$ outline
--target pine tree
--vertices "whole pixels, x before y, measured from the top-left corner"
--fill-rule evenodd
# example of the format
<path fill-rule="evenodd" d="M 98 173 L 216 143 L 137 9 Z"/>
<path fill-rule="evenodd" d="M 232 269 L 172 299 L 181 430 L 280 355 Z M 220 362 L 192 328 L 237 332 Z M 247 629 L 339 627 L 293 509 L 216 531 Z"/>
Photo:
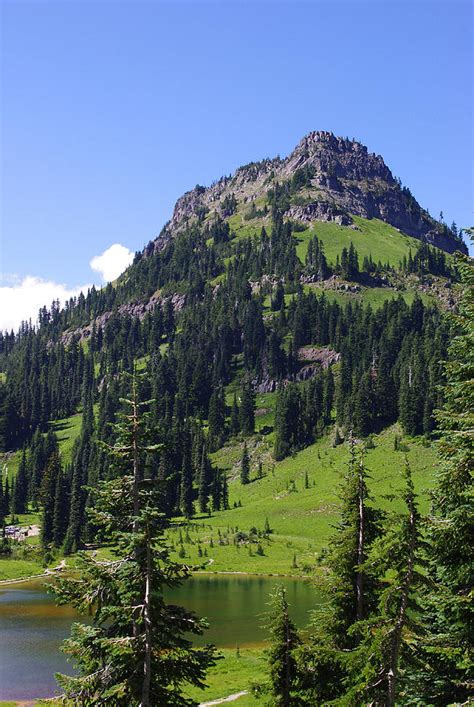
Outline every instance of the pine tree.
<path fill-rule="evenodd" d="M 295 656 L 295 652 L 301 642 L 296 628 L 289 615 L 289 608 L 284 588 L 280 586 L 271 597 L 272 612 L 270 616 L 270 621 L 268 626 L 270 633 L 271 646 L 267 653 L 268 658 L 270 683 L 269 689 L 272 699 L 272 704 L 276 707 L 291 707 L 297 703 L 296 698 L 298 679 L 297 663 Z"/>
<path fill-rule="evenodd" d="M 15 481 L 15 486 L 12 501 L 12 512 L 15 514 L 23 514 L 27 512 L 28 486 L 28 475 L 26 454 L 26 450 L 24 447 Z"/>
<path fill-rule="evenodd" d="M 409 464 L 407 459 L 403 476 L 405 485 L 403 496 L 406 509 L 398 524 L 392 519 L 385 534 L 372 548 L 368 562 L 384 580 L 385 587 L 380 593 L 378 609 L 369 619 L 356 625 L 355 630 L 365 634 L 351 662 L 351 686 L 346 697 L 349 704 L 378 704 L 393 707 L 399 703 L 399 697 L 412 665 L 417 663 L 421 640 L 420 609 L 419 599 L 425 591 L 427 579 L 423 571 L 425 567 L 420 515 L 418 508 Z"/>
<path fill-rule="evenodd" d="M 75 623 L 63 649 L 74 657 L 80 674 L 74 676 L 58 675 L 58 680 L 67 698 L 84 705 L 111 704 L 124 707 L 160 705 L 191 705 L 196 703 L 182 694 L 182 684 L 189 683 L 202 686 L 206 671 L 215 661 L 213 647 L 193 648 L 185 633 L 201 634 L 205 624 L 182 607 L 165 604 L 163 597 L 164 588 L 174 588 L 189 576 L 189 568 L 171 561 L 163 537 L 165 518 L 158 510 L 160 492 L 156 481 L 144 478 L 144 456 L 155 451 L 156 446 L 148 444 L 147 417 L 143 410 L 150 402 L 139 403 L 136 377 L 132 379 L 130 396 L 124 403 L 128 409 L 114 427 L 117 442 L 108 449 L 119 477 L 99 484 L 94 505 L 89 511 L 101 537 L 108 540 L 116 550 L 116 559 L 104 561 L 82 553 L 77 569 L 79 576 L 57 579 L 54 590 L 60 603 L 69 603 L 82 613 L 92 613 L 92 625 Z"/>
<path fill-rule="evenodd" d="M 240 430 L 240 413 L 238 405 L 237 400 L 236 394 L 234 393 L 233 401 L 231 410 L 230 425 L 230 431 L 232 435 L 238 434 Z"/>
<path fill-rule="evenodd" d="M 41 542 L 44 549 L 54 540 L 55 495 L 58 479 L 62 473 L 59 455 L 59 452 L 54 452 L 49 459 L 42 483 L 41 491 L 42 511 L 41 534 Z"/>
<path fill-rule="evenodd" d="M 217 449 L 222 445 L 225 429 L 226 409 L 223 388 L 220 386 L 213 389 L 209 404 L 209 437 L 211 445 L 211 449 Z"/>
<path fill-rule="evenodd" d="M 3 485 L 2 474 L 0 471 L 0 526 L 3 526 L 5 519 L 6 515 L 5 508 L 4 494 Z"/>
<path fill-rule="evenodd" d="M 94 468 L 93 462 L 94 458 L 94 417 L 92 395 L 90 389 L 86 387 L 84 397 L 84 406 L 80 437 L 75 446 L 73 463 L 72 467 L 71 494 L 68 523 L 64 544 L 64 553 L 69 554 L 75 552 L 82 544 L 86 529 L 86 518 L 85 513 L 88 493 L 86 489 L 88 483 L 92 480 Z"/>
<path fill-rule="evenodd" d="M 183 515 L 187 518 L 191 518 L 194 512 L 193 501 L 193 491 L 192 468 L 191 453 L 188 445 L 186 444 L 183 451 L 181 475 L 180 502 L 180 508 Z"/>
<path fill-rule="evenodd" d="M 242 396 L 240 410 L 240 427 L 243 434 L 248 435 L 253 434 L 255 427 L 255 395 L 252 388 L 251 382 L 247 382 L 243 387 L 242 392 Z"/>
<path fill-rule="evenodd" d="M 240 470 L 240 480 L 243 485 L 249 484 L 250 478 L 250 460 L 246 443 L 244 443 L 241 459 Z"/>
<path fill-rule="evenodd" d="M 3 515 L 5 519 L 10 513 L 11 511 L 11 500 L 10 485 L 8 475 L 5 481 L 3 492 Z"/>
<path fill-rule="evenodd" d="M 68 491 L 66 477 L 60 467 L 57 474 L 54 495 L 53 517 L 52 528 L 52 540 L 56 548 L 61 547 L 64 540 L 67 528 L 68 514 Z"/>
<path fill-rule="evenodd" d="M 349 444 L 350 455 L 347 472 L 341 490 L 341 513 L 335 534 L 331 537 L 330 548 L 326 558 L 329 574 L 326 580 L 328 601 L 316 613 L 309 643 L 303 647 L 298 658 L 303 704 L 323 704 L 342 697 L 348 680 L 353 652 L 357 650 L 362 637 L 362 629 L 357 629 L 359 623 L 369 618 L 377 606 L 378 590 L 378 578 L 367 564 L 370 551 L 380 531 L 382 514 L 371 506 L 367 486 L 368 475 L 365 467 L 363 448 L 358 451 L 351 436 Z"/>

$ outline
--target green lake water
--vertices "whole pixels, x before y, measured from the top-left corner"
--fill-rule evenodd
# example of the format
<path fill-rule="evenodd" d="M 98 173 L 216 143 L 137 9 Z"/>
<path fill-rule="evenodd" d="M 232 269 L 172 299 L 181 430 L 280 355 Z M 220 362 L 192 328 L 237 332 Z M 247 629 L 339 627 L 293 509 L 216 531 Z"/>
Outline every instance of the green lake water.
<path fill-rule="evenodd" d="M 0 700 L 23 700 L 53 695 L 58 689 L 53 676 L 56 671 L 71 673 L 71 667 L 59 650 L 60 642 L 68 635 L 71 623 L 78 617 L 70 607 L 57 607 L 43 582 L 31 582 L 0 587 Z M 285 587 L 292 617 L 298 627 L 304 628 L 309 620 L 309 612 L 317 606 L 318 596 L 314 589 L 305 581 L 289 578 L 260 577 L 244 575 L 195 575 L 180 587 L 167 594 L 167 600 L 184 606 L 207 618 L 210 625 L 204 636 L 196 639 L 195 644 L 214 643 L 219 647 L 258 646 L 264 643 L 267 633 L 263 627 L 265 620 L 263 615 L 268 609 L 269 595 L 279 583 Z"/>

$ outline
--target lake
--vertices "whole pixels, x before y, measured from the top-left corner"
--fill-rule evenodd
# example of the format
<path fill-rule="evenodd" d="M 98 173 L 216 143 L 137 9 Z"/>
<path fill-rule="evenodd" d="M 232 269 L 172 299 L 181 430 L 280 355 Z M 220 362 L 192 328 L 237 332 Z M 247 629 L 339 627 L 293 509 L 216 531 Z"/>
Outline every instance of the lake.
<path fill-rule="evenodd" d="M 70 624 L 78 615 L 69 607 L 58 607 L 42 582 L 37 581 L 0 587 L 0 700 L 18 700 L 52 696 L 58 689 L 54 678 L 54 672 L 71 672 L 71 667 L 59 650 L 60 642 L 69 634 Z M 185 606 L 208 620 L 211 625 L 203 637 L 196 638 L 195 644 L 214 643 L 219 647 L 258 646 L 266 640 L 267 633 L 262 626 L 265 620 L 263 615 L 268 609 L 269 594 L 280 584 L 285 587 L 292 617 L 299 628 L 307 625 L 310 611 L 315 608 L 319 598 L 316 592 L 306 581 L 296 579 L 242 575 L 195 575 L 167 596 L 167 600 Z"/>

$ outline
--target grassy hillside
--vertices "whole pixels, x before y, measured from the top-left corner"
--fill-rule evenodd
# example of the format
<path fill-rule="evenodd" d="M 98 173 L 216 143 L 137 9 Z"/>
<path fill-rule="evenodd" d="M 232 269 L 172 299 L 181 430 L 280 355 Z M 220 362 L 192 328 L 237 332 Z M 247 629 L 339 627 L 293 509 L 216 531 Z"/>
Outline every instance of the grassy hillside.
<path fill-rule="evenodd" d="M 203 565 L 202 571 L 211 571 L 290 574 L 299 575 L 311 572 L 317 567 L 317 558 L 329 539 L 338 516 L 338 489 L 348 461 L 347 445 L 332 447 L 332 435 L 328 435 L 296 455 L 277 463 L 273 462 L 271 455 L 271 438 L 257 437 L 249 445 L 252 462 L 252 482 L 244 487 L 239 480 L 239 465 L 243 443 L 235 443 L 214 454 L 214 462 L 228 473 L 230 510 L 217 512 L 209 516 L 197 516 L 187 528 L 176 523 L 168 534 L 177 554 L 183 545 L 186 562 Z M 395 435 L 401 432 L 396 425 L 373 438 L 374 448 L 367 450 L 367 465 L 370 471 L 370 488 L 374 503 L 381 507 L 400 508 L 401 470 L 404 464 L 404 452 L 394 452 Z M 434 483 L 435 454 L 432 446 L 425 447 L 419 440 L 409 440 L 406 444 L 408 458 L 411 464 L 417 492 L 421 495 L 421 510 L 428 510 L 428 491 Z M 250 532 L 252 528 L 262 532 L 267 519 L 272 531 L 268 540 Z M 262 461 L 264 478 L 256 479 L 258 460 Z M 245 534 L 239 542 L 235 536 L 239 531 Z M 265 555 L 258 555 L 258 542 Z M 394 496 L 390 502 L 386 496 Z"/>
<path fill-rule="evenodd" d="M 342 249 L 353 243 L 359 254 L 361 260 L 366 256 L 371 255 L 374 262 L 388 263 L 396 268 L 404 256 L 408 256 L 410 249 L 414 255 L 421 242 L 404 234 L 394 227 L 379 219 L 367 219 L 353 215 L 353 226 L 341 226 L 333 222 L 316 222 L 311 224 L 305 230 L 295 234 L 297 241 L 297 255 L 304 264 L 309 241 L 315 234 L 323 241 L 325 254 L 330 264 L 335 264 L 337 256 L 341 254 Z M 243 213 L 238 212 L 227 219 L 231 229 L 235 234 L 234 243 L 244 238 L 259 236 L 262 226 L 266 228 L 268 233 L 271 229 L 271 221 L 270 217 L 245 220 Z"/>
<path fill-rule="evenodd" d="M 366 256 L 372 255 L 374 262 L 388 263 L 393 266 L 397 266 L 404 255 L 408 256 L 410 249 L 415 253 L 420 243 L 418 240 L 405 235 L 392 226 L 378 219 L 366 219 L 353 215 L 354 227 L 343 226 L 330 222 L 318 222 L 306 230 L 296 234 L 298 240 L 297 253 L 301 261 L 304 262 L 310 238 L 315 235 L 323 241 L 325 254 L 330 264 L 334 264 L 344 247 L 348 247 L 352 241 L 361 260 Z"/>

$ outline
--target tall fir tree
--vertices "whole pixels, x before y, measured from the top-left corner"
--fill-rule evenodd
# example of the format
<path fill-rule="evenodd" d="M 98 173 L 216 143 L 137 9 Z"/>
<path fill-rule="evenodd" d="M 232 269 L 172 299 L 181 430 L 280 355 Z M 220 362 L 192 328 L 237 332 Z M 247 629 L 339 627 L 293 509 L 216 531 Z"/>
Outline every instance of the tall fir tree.
<path fill-rule="evenodd" d="M 238 434 L 240 430 L 240 413 L 237 401 L 237 397 L 235 393 L 234 394 L 233 401 L 231 410 L 230 423 L 230 431 L 232 435 Z"/>
<path fill-rule="evenodd" d="M 423 535 L 420 516 L 410 466 L 407 458 L 403 475 L 405 488 L 402 493 L 405 508 L 398 520 L 391 518 L 386 533 L 374 543 L 367 562 L 383 580 L 384 586 L 379 595 L 378 608 L 369 618 L 356 624 L 353 630 L 364 636 L 350 663 L 350 686 L 345 698 L 349 704 L 373 704 L 394 707 L 407 696 L 406 687 L 409 682 L 410 671 L 418 664 L 423 631 L 421 619 L 420 598 L 426 590 L 427 582 Z"/>
<path fill-rule="evenodd" d="M 150 707 L 154 705 L 192 705 L 197 703 L 183 694 L 183 686 L 189 683 L 202 686 L 206 671 L 215 661 L 214 647 L 194 648 L 185 633 L 201 634 L 205 626 L 195 615 L 181 607 L 167 604 L 162 596 L 165 588 L 174 588 L 189 576 L 188 568 L 172 561 L 164 541 L 165 517 L 158 511 L 160 490 L 156 481 L 144 478 L 144 457 L 157 449 L 148 442 L 147 415 L 142 409 L 150 404 L 139 402 L 137 379 L 132 377 L 130 396 L 123 403 L 128 408 L 114 428 L 115 442 L 108 450 L 119 478 L 100 483 L 95 491 L 96 501 L 89 511 L 101 538 L 111 542 L 117 557 L 107 562 L 82 553 L 77 569 L 78 577 L 57 579 L 54 590 L 60 603 L 69 603 L 82 613 L 92 613 L 91 625 L 75 623 L 63 649 L 74 657 L 79 672 L 76 676 L 57 675 L 67 698 L 84 705 L 111 704 L 126 707 Z"/>
<path fill-rule="evenodd" d="M 271 597 L 272 610 L 268 626 L 271 645 L 267 652 L 270 682 L 268 688 L 271 698 L 271 704 L 277 707 L 292 707 L 299 704 L 298 695 L 298 671 L 295 653 L 301 642 L 295 625 L 291 619 L 285 589 L 280 586 Z"/>
<path fill-rule="evenodd" d="M 181 476 L 180 495 L 180 509 L 182 514 L 187 518 L 191 518 L 194 513 L 193 496 L 193 485 L 192 466 L 191 451 L 188 443 L 184 446 L 182 458 Z"/>
<path fill-rule="evenodd" d="M 24 447 L 23 449 L 17 474 L 15 480 L 15 486 L 12 501 L 12 512 L 15 514 L 23 514 L 27 512 L 28 490 L 28 466 L 27 461 L 26 450 Z"/>
<path fill-rule="evenodd" d="M 243 485 L 249 484 L 250 479 L 250 459 L 248 451 L 247 445 L 248 444 L 244 443 L 242 451 L 240 466 L 240 480 Z"/>
<path fill-rule="evenodd" d="M 41 542 L 44 549 L 54 541 L 54 529 L 55 503 L 57 483 L 62 473 L 59 452 L 54 452 L 49 459 L 43 479 L 41 490 L 42 513 L 41 528 Z"/>
<path fill-rule="evenodd" d="M 248 381 L 243 385 L 240 409 L 240 429 L 244 435 L 251 435 L 255 430 L 255 395 L 253 391 L 251 382 Z"/>

